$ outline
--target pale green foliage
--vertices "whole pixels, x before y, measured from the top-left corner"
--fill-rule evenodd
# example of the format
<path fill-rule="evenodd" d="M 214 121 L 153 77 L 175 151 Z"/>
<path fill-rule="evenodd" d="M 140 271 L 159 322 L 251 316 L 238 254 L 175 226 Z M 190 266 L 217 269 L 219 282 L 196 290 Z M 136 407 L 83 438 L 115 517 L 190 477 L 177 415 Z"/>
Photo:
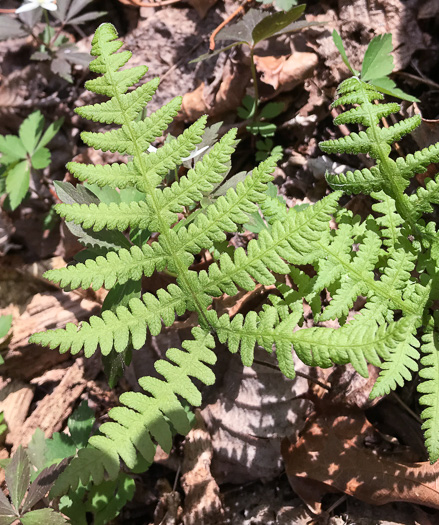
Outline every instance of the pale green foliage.
<path fill-rule="evenodd" d="M 10 207 L 14 210 L 21 203 L 29 189 L 30 179 L 33 170 L 39 170 L 45 168 L 50 164 L 51 158 L 50 152 L 46 146 L 54 137 L 62 124 L 63 119 L 58 120 L 50 125 L 43 134 L 45 121 L 40 111 L 35 111 L 25 119 L 19 128 L 18 137 L 13 135 L 0 136 L 0 166 L 4 166 L 0 170 L 0 193 L 8 192 Z"/>
<path fill-rule="evenodd" d="M 358 171 L 339 179 L 329 175 L 329 181 L 345 191 L 368 191 L 376 201 L 375 216 L 363 221 L 338 206 L 339 190 L 311 206 L 288 210 L 269 185 L 277 158 L 270 157 L 224 193 L 216 189 L 227 174 L 235 144 L 234 130 L 227 134 L 185 174 L 168 187 L 164 182 L 169 170 L 175 171 L 185 157 L 201 142 L 205 120 L 198 120 L 179 137 L 153 152 L 146 150 L 179 109 L 173 101 L 144 120 L 136 120 L 158 83 L 128 91 L 147 71 L 142 67 L 120 70 L 132 55 L 127 51 L 116 53 L 122 45 L 112 25 L 104 24 L 97 31 L 93 41 L 91 69 L 101 75 L 86 84 L 92 91 L 110 96 L 110 101 L 77 110 L 95 120 L 120 126 L 113 131 L 83 135 L 88 144 L 129 154 L 127 165 L 116 163 L 101 167 L 70 163 L 68 168 L 81 180 L 90 180 L 103 187 L 141 190 L 141 200 L 83 204 L 84 200 L 61 204 L 56 208 L 66 219 L 87 228 L 126 230 L 147 229 L 152 235 L 138 246 L 111 249 L 105 254 L 73 266 L 48 272 L 45 276 L 67 287 L 117 288 L 165 269 L 177 279 L 165 289 L 132 297 L 77 326 L 34 334 L 31 341 L 75 354 L 82 350 L 88 358 L 99 348 L 104 356 L 143 347 L 148 333 L 155 335 L 186 312 L 195 312 L 200 325 L 192 330 L 193 339 L 182 342 L 182 350 L 173 348 L 154 365 L 161 378 L 145 377 L 138 381 L 144 392 L 127 392 L 119 398 L 123 406 L 110 410 L 110 421 L 102 425 L 59 479 L 53 491 L 58 495 L 92 479 L 97 485 L 107 478 L 115 480 L 120 472 L 120 460 L 133 469 L 145 468 L 153 460 L 156 444 L 169 451 L 174 431 L 185 434 L 191 427 L 181 399 L 194 406 L 201 404 L 201 394 L 193 379 L 208 385 L 214 383 L 215 337 L 234 353 L 239 351 L 244 365 L 252 365 L 256 343 L 269 352 L 275 350 L 281 371 L 288 377 L 294 377 L 292 346 L 305 363 L 324 367 L 351 362 L 360 374 L 367 375 L 367 363 L 384 366 L 375 391 L 383 394 L 406 380 L 419 368 L 416 332 L 424 325 L 434 330 L 428 314 L 436 279 L 435 265 L 426 260 L 417 269 L 421 277 L 414 276 L 417 247 L 430 250 L 420 232 L 433 226 L 422 226 L 416 206 L 404 193 L 410 174 L 421 171 L 429 154 L 407 158 L 404 164 L 389 159 L 390 144 L 413 126 L 414 121 L 381 131 L 379 118 L 397 110 L 396 105 L 377 106 L 370 101 L 383 98 L 375 89 L 354 78 L 340 87 L 342 104 L 355 103 L 361 108 L 341 115 L 336 122 L 361 122 L 367 130 L 344 139 L 321 144 L 327 152 L 365 152 L 377 159 L 377 166 L 366 174 Z M 277 286 L 278 291 L 259 312 L 218 317 L 211 303 L 224 293 L 234 297 L 238 289 L 253 290 L 257 283 Z M 205 249 L 215 253 L 217 244 L 227 242 L 227 232 L 234 233 L 258 211 L 262 211 L 260 233 L 244 247 L 225 251 L 203 271 L 193 270 L 194 256 Z M 304 328 L 304 301 L 310 305 L 316 322 L 338 319 L 341 328 Z M 421 350 L 427 354 L 422 363 L 429 375 L 423 402 L 432 407 L 431 375 L 436 370 L 430 345 Z M 428 430 L 438 423 L 427 407 L 424 413 L 431 458 L 435 460 L 436 434 Z M 430 185 L 415 196 L 426 210 L 437 198 L 436 185 Z M 367 301 L 360 314 L 347 321 L 358 295 Z M 276 281 L 276 274 L 288 274 L 295 285 L 293 289 Z M 316 274 L 312 277 L 303 271 L 302 265 L 312 265 Z M 330 293 L 331 301 L 321 301 L 321 292 Z M 329 226 L 333 217 L 338 227 Z"/>
<path fill-rule="evenodd" d="M 312 328 L 316 333 L 311 361 L 316 364 L 329 359 L 336 362 L 330 351 L 332 344 L 339 362 L 352 362 L 359 372 L 367 370 L 351 352 L 365 344 L 375 353 L 367 356 L 368 361 L 379 365 L 378 355 L 383 360 L 381 373 L 372 391 L 372 397 L 386 394 L 411 379 L 412 373 L 418 371 L 422 380 L 417 389 L 423 394 L 420 403 L 428 407 L 422 412 L 427 446 L 431 461 L 439 459 L 439 366 L 436 330 L 437 326 L 430 310 L 438 294 L 438 262 L 439 258 L 437 226 L 432 222 L 426 224 L 421 215 L 433 212 L 433 204 L 439 203 L 438 182 L 427 179 L 426 184 L 411 195 L 406 194 L 411 179 L 415 174 L 424 172 L 430 164 L 438 160 L 439 144 L 433 145 L 406 157 L 392 158 L 390 145 L 420 124 L 420 117 L 416 115 L 389 127 L 381 127 L 380 118 L 398 111 L 398 104 L 373 104 L 384 97 L 375 88 L 355 76 L 341 83 L 338 89 L 339 96 L 332 106 L 355 104 L 354 108 L 341 113 L 335 120 L 336 125 L 358 123 L 365 127 L 365 131 L 319 144 L 322 150 L 329 153 L 367 153 L 377 161 L 374 167 L 340 175 L 326 174 L 330 185 L 345 192 L 370 194 L 378 202 L 371 207 L 379 217 L 365 221 L 368 229 L 364 231 L 356 255 L 349 264 L 351 250 L 347 245 L 337 247 L 338 274 L 329 257 L 323 266 L 330 265 L 330 269 L 321 268 L 317 280 L 321 279 L 321 272 L 340 278 L 344 267 L 343 277 L 332 294 L 332 300 L 320 319 L 346 315 L 358 293 L 368 298 L 363 314 L 338 330 L 328 333 L 328 329 Z M 296 338 L 312 342 L 314 338 L 308 330 L 297 332 Z M 364 259 L 353 276 L 351 272 L 360 256 L 364 244 Z M 370 68 L 390 67 L 371 58 Z M 423 331 L 422 343 L 415 337 L 418 331 Z M 344 235 L 340 224 L 336 238 Z M 419 346 L 425 356 L 420 360 Z M 395 322 L 394 313 L 402 317 Z M 352 236 L 349 243 L 359 242 Z M 346 344 L 350 347 L 345 352 L 342 346 Z M 319 352 L 316 342 L 322 344 Z M 376 276 L 377 268 L 380 275 L 378 281 Z M 300 349 L 294 345 L 301 358 Z M 331 309 L 331 316 L 324 316 Z M 328 280 L 324 286 L 331 286 Z"/>

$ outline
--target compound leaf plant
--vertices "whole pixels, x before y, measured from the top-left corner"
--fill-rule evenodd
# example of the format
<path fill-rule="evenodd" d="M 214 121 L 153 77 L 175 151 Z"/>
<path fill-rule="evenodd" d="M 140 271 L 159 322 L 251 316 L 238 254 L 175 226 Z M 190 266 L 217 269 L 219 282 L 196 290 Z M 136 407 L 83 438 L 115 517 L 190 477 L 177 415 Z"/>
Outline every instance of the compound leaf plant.
<path fill-rule="evenodd" d="M 243 364 L 251 367 L 256 343 L 269 352 L 275 351 L 281 372 L 290 379 L 295 377 L 291 348 L 308 365 L 324 367 L 350 362 L 360 374 L 367 375 L 367 362 L 383 369 L 371 395 L 380 396 L 409 380 L 419 368 L 425 435 L 431 462 L 439 457 L 439 366 L 437 316 L 430 311 L 439 294 L 437 271 L 438 247 L 435 223 L 423 221 L 439 198 L 439 184 L 432 180 L 409 196 L 406 192 L 411 176 L 438 160 L 439 144 L 395 161 L 391 156 L 391 144 L 420 124 L 418 115 L 387 128 L 379 126 L 380 118 L 400 110 L 397 104 L 376 104 L 384 95 L 356 76 L 342 83 L 334 106 L 356 105 L 336 118 L 336 123 L 361 123 L 366 130 L 320 144 L 325 153 L 366 153 L 376 159 L 376 167 L 327 177 L 335 191 L 313 205 L 289 209 L 273 194 L 269 185 L 278 158 L 268 157 L 235 186 L 203 207 L 197 205 L 225 180 L 236 142 L 234 129 L 225 135 L 183 175 L 166 187 L 163 180 L 201 143 L 206 120 L 203 116 L 174 140 L 151 152 L 150 144 L 162 134 L 179 110 L 181 99 L 176 98 L 144 119 L 137 118 L 158 87 L 158 78 L 129 90 L 148 70 L 143 66 L 121 69 L 131 57 L 130 51 L 117 52 L 122 45 L 112 24 L 101 24 L 93 39 L 91 70 L 99 75 L 85 85 L 92 92 L 110 97 L 106 102 L 78 108 L 77 113 L 96 122 L 118 125 L 112 132 L 82 132 L 82 140 L 91 147 L 126 154 L 128 162 L 94 166 L 71 161 L 67 168 L 79 180 L 98 188 L 133 192 L 131 201 L 98 202 L 84 186 L 69 190 L 71 199 L 56 206 L 59 214 L 81 231 L 85 245 L 98 244 L 100 254 L 72 266 L 47 272 L 45 277 L 67 288 L 117 289 L 164 270 L 175 276 L 175 282 L 153 294 L 136 292 L 84 323 L 34 334 L 30 341 L 75 355 L 82 350 L 88 359 L 99 347 L 103 356 L 143 347 L 148 333 L 155 335 L 186 312 L 196 312 L 199 322 L 180 349 L 172 348 L 154 364 L 159 377 L 142 377 L 138 382 L 144 392 L 126 392 L 120 396 L 121 407 L 112 408 L 107 421 L 74 458 L 53 487 L 52 495 L 60 495 L 92 480 L 97 484 L 118 477 L 122 460 L 129 469 L 143 470 L 153 461 L 156 443 L 169 452 L 174 432 L 185 434 L 191 429 L 185 402 L 197 407 L 201 402 L 201 394 L 193 379 L 213 385 L 217 340 L 234 353 L 239 352 Z M 257 283 L 278 287 L 259 310 L 243 314 L 218 316 L 212 304 L 214 298 L 256 288 Z M 193 270 L 194 255 L 221 245 L 260 209 L 267 225 L 243 248 L 222 251 L 206 270 Z M 374 215 L 362 220 L 338 204 L 342 194 L 365 193 L 375 199 Z M 316 325 L 337 318 L 339 329 L 304 325 L 304 302 L 310 304 Z M 366 298 L 364 307 L 353 316 L 351 308 L 359 295 Z M 288 274 L 294 284 L 292 288 L 277 281 L 276 274 Z M 103 232 L 114 234 L 104 249 Z M 120 233 L 129 228 L 131 242 Z M 330 301 L 321 299 L 324 290 L 330 293 Z M 316 273 L 304 272 L 311 265 Z"/>

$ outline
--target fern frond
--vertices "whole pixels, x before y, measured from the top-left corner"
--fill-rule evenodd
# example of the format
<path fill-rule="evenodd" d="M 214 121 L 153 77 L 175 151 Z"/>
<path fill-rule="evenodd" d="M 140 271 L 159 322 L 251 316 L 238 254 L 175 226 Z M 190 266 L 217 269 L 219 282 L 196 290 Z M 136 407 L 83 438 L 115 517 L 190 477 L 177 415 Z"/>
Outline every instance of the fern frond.
<path fill-rule="evenodd" d="M 362 153 L 370 153 L 371 155 L 375 144 L 368 135 L 367 132 L 361 131 L 358 133 L 354 133 L 338 139 L 330 140 L 320 143 L 319 146 L 324 152 L 329 154 L 336 153 L 340 154 L 343 153 L 351 153 L 355 154 Z"/>
<path fill-rule="evenodd" d="M 381 235 L 383 238 L 383 243 L 390 248 L 394 248 L 401 243 L 401 227 L 404 223 L 404 221 L 398 213 L 396 209 L 395 201 L 383 191 L 378 192 L 370 194 L 375 200 L 382 201 L 372 205 L 373 210 L 381 214 L 376 219 L 377 224 L 381 227 Z"/>
<path fill-rule="evenodd" d="M 141 348 L 145 342 L 148 328 L 152 335 L 157 335 L 162 330 L 162 320 L 166 327 L 172 325 L 175 320 L 175 315 L 181 315 L 187 310 L 187 296 L 178 286 L 171 284 L 166 290 L 162 289 L 158 290 L 157 297 L 149 293 L 143 295 L 142 300 L 134 298 L 130 300 L 129 307 L 119 306 L 115 312 L 108 310 L 102 312 L 101 316 L 93 316 L 79 327 L 72 323 L 68 323 L 65 328 L 36 333 L 30 338 L 30 342 L 46 346 L 52 349 L 59 348 L 60 353 L 66 353 L 69 349 L 73 356 L 83 349 L 86 357 L 93 355 L 99 345 L 103 355 L 108 355 L 113 348 L 118 352 L 124 351 L 130 339 L 135 350 Z"/>
<path fill-rule="evenodd" d="M 414 153 L 415 154 L 409 154 L 405 157 L 399 157 L 396 159 L 396 163 L 402 176 L 408 179 L 412 177 L 415 174 L 424 173 L 430 164 L 439 162 L 439 144 L 437 143 Z"/>
<path fill-rule="evenodd" d="M 221 343 L 226 343 L 231 353 L 236 353 L 239 349 L 243 366 L 252 366 L 254 358 L 254 348 L 257 343 L 270 353 L 274 344 L 275 346 L 280 369 L 285 376 L 292 379 L 295 377 L 294 364 L 292 356 L 292 344 L 291 337 L 294 329 L 301 315 L 301 311 L 289 314 L 287 318 L 279 322 L 278 311 L 275 307 L 269 307 L 258 314 L 252 310 L 245 317 L 241 314 L 236 315 L 233 320 L 226 314 L 218 318 L 215 312 L 211 310 L 207 314 L 209 323 L 215 330 Z"/>
<path fill-rule="evenodd" d="M 305 264 L 318 260 L 322 253 L 320 249 L 320 242 L 329 232 L 329 224 L 330 214 L 334 212 L 339 194 L 333 193 L 300 213 L 293 209 L 288 210 L 287 220 L 282 223 L 278 221 L 273 224 L 270 231 L 265 230 L 261 231 L 258 240 L 252 239 L 248 245 L 246 254 L 243 249 L 236 249 L 233 260 L 224 252 L 220 258 L 219 264 L 212 264 L 207 272 L 201 271 L 198 276 L 200 287 L 213 295 L 219 295 L 223 292 L 234 296 L 237 292 L 236 285 L 246 290 L 252 290 L 255 285 L 253 279 L 262 284 L 272 284 L 276 281 L 269 269 L 281 273 L 289 273 L 289 268 L 282 260 L 297 264 Z"/>
<path fill-rule="evenodd" d="M 105 151 L 118 152 L 122 154 L 133 155 L 139 154 L 146 151 L 153 141 L 159 137 L 177 115 L 181 107 L 181 103 L 182 97 L 176 97 L 167 104 L 142 121 L 136 122 L 124 123 L 121 128 L 106 132 L 81 132 L 81 138 L 85 144 L 95 149 Z"/>
<path fill-rule="evenodd" d="M 380 190 L 386 184 L 386 180 L 382 175 L 380 169 L 376 166 L 369 168 L 365 168 L 361 170 L 350 171 L 340 174 L 334 174 L 326 173 L 325 177 L 329 185 L 335 190 L 341 190 L 346 193 L 359 193 L 370 194 L 371 192 Z"/>
<path fill-rule="evenodd" d="M 361 105 L 345 112 L 336 117 L 333 122 L 337 125 L 341 124 L 352 123 L 350 124 L 357 123 L 368 127 L 377 124 L 381 118 L 389 116 L 391 114 L 399 112 L 401 108 L 399 104 L 395 103 L 372 105 L 372 107 Z"/>
<path fill-rule="evenodd" d="M 201 405 L 201 394 L 191 379 L 193 377 L 207 385 L 213 385 L 215 377 L 209 366 L 214 365 L 216 361 L 216 355 L 212 350 L 215 346 L 213 336 L 199 328 L 193 328 L 192 333 L 194 340 L 187 340 L 182 343 L 183 350 L 172 348 L 167 351 L 165 359 L 158 360 L 155 364 L 156 371 L 165 378 L 144 377 L 139 379 L 139 384 L 146 393 L 128 392 L 120 395 L 120 401 L 124 406 L 111 409 L 108 416 L 114 421 L 102 424 L 99 430 L 101 434 L 90 438 L 88 446 L 80 451 L 72 461 L 67 472 L 59 476 L 52 494 L 57 496 L 77 487 L 80 480 L 85 486 L 92 477 L 97 484 L 101 482 L 106 470 L 110 479 L 115 479 L 120 469 L 119 458 L 131 469 L 136 464 L 137 452 L 149 463 L 153 462 L 157 442 L 168 453 L 172 446 L 172 429 L 184 435 L 190 430 L 190 424 L 185 410 L 177 395 L 194 406 Z"/>
<path fill-rule="evenodd" d="M 387 128 L 382 128 L 380 134 L 382 140 L 389 144 L 399 141 L 402 137 L 408 134 L 416 128 L 421 124 L 421 119 L 420 115 L 415 115 L 412 117 L 410 117 Z"/>
<path fill-rule="evenodd" d="M 364 377 L 368 377 L 367 362 L 377 366 L 381 366 L 381 359 L 390 359 L 390 349 L 396 348 L 401 342 L 406 340 L 413 329 L 413 320 L 409 318 L 402 318 L 401 320 L 380 326 L 375 323 L 360 320 L 337 329 L 317 327 L 295 331 L 292 336 L 292 340 L 295 351 L 302 361 L 311 366 L 319 366 L 325 368 L 331 367 L 333 363 L 340 364 L 352 363 L 357 372 Z"/>
<path fill-rule="evenodd" d="M 423 381 L 418 386 L 418 391 L 423 394 L 419 401 L 421 405 L 427 406 L 420 415 L 424 421 L 422 426 L 425 436 L 426 444 L 431 464 L 439 459 L 439 341 L 437 333 L 429 332 L 423 336 L 423 344 L 421 348 L 425 356 L 420 360 L 423 367 L 419 374 Z"/>
<path fill-rule="evenodd" d="M 235 232 L 238 225 L 243 224 L 248 221 L 248 214 L 255 212 L 257 208 L 257 203 L 262 202 L 266 197 L 267 183 L 273 179 L 271 174 L 275 166 L 276 158 L 272 157 L 263 162 L 249 174 L 243 182 L 238 183 L 236 189 L 230 188 L 224 196 L 220 196 L 215 202 L 206 208 L 206 212 L 198 214 L 195 220 L 187 227 L 178 227 L 178 232 L 172 240 L 174 247 L 175 256 L 178 257 L 185 252 L 196 253 L 205 248 L 210 248 L 213 242 L 221 242 L 226 239 L 225 232 Z"/>
<path fill-rule="evenodd" d="M 141 184 L 142 176 L 136 168 L 134 163 L 131 161 L 125 164 L 121 163 L 117 163 L 102 165 L 96 165 L 73 162 L 69 162 L 66 166 L 69 172 L 80 181 L 87 181 L 91 184 L 95 184 L 101 187 L 107 186 L 113 188 L 123 189 L 129 187 L 136 187 Z"/>
<path fill-rule="evenodd" d="M 365 101 L 370 102 L 384 99 L 384 95 L 380 93 L 372 86 L 362 81 L 357 77 L 351 77 L 342 82 L 337 89 L 338 97 L 330 106 L 334 108 L 341 105 L 356 104 L 363 105 Z"/>
<path fill-rule="evenodd" d="M 122 189 L 128 187 L 136 187 L 140 192 L 145 190 L 145 181 L 151 181 L 156 184 L 172 169 L 176 168 L 181 162 L 201 141 L 207 118 L 203 116 L 188 128 L 171 143 L 166 144 L 154 152 L 141 154 L 142 165 L 141 169 L 138 162 L 131 161 L 126 164 L 115 163 L 107 165 L 93 165 L 73 162 L 67 163 L 67 168 L 78 180 L 96 184 L 101 187 L 107 186 Z"/>
<path fill-rule="evenodd" d="M 83 118 L 97 122 L 109 124 L 117 124 L 122 125 L 127 119 L 133 122 L 147 104 L 152 98 L 158 87 L 159 83 L 159 79 L 155 78 L 136 89 L 128 93 L 119 95 L 118 99 L 112 98 L 106 102 L 76 108 L 75 112 Z"/>
<path fill-rule="evenodd" d="M 50 270 L 44 274 L 45 278 L 60 285 L 62 287 L 81 288 L 86 289 L 91 286 L 95 291 L 102 287 L 110 289 L 117 283 L 122 284 L 130 280 L 139 280 L 143 276 L 149 277 L 155 271 L 161 271 L 166 267 L 168 255 L 164 253 L 160 244 L 155 242 L 150 245 L 145 243 L 141 248 L 133 245 L 129 250 L 123 249 L 117 252 L 108 252 L 105 257 L 99 256 L 95 259 L 89 259 L 84 263 L 80 263 L 63 268 Z"/>
<path fill-rule="evenodd" d="M 392 347 L 389 348 L 389 357 L 384 360 L 381 364 L 381 372 L 375 383 L 369 397 L 374 398 L 388 394 L 398 386 L 402 387 L 406 381 L 411 381 L 413 372 L 417 372 L 419 368 L 419 359 L 420 355 L 418 349 L 420 344 L 414 335 L 416 331 L 416 323 L 409 319 L 405 321 L 407 328 L 402 335 L 403 338 Z"/>
<path fill-rule="evenodd" d="M 68 221 L 72 221 L 76 224 L 80 224 L 86 229 L 92 229 L 97 232 L 103 229 L 123 231 L 129 227 L 138 227 L 142 229 L 147 229 L 151 221 L 151 211 L 145 201 L 122 203 L 114 203 L 107 204 L 103 203 L 95 204 L 70 204 L 60 203 L 54 206 L 57 213 Z"/>
<path fill-rule="evenodd" d="M 425 188 L 421 186 L 416 193 L 410 196 L 410 200 L 416 213 L 416 218 L 418 218 L 424 213 L 433 213 L 433 208 L 432 204 L 439 204 L 439 175 L 435 180 L 427 179 L 426 182 Z"/>

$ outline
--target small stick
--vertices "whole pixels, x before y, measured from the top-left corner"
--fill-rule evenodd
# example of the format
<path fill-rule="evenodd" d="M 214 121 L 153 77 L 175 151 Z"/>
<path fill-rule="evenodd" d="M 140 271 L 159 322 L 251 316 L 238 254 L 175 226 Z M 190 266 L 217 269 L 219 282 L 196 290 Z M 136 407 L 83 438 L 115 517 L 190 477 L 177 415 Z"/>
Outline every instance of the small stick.
<path fill-rule="evenodd" d="M 253 0 L 244 0 L 244 3 L 240 6 L 229 16 L 220 24 L 216 28 L 211 35 L 209 39 L 209 52 L 213 52 L 215 49 L 215 38 L 218 33 L 231 21 L 240 13 L 245 10 L 245 5 Z"/>

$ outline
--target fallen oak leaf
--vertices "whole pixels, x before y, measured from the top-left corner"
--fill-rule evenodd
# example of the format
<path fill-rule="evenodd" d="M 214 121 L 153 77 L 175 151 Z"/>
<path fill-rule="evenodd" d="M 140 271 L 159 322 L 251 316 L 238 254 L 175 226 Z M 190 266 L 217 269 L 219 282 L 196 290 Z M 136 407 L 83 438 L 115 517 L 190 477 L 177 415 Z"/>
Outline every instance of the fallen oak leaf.
<path fill-rule="evenodd" d="M 408 502 L 439 509 L 439 464 L 424 462 L 411 463 L 400 458 L 403 456 L 377 450 L 376 445 L 383 440 L 379 433 L 367 420 L 362 411 L 338 406 L 330 407 L 311 421 L 297 442 L 291 445 L 286 439 L 282 443 L 282 452 L 288 477 L 293 490 L 307 503 L 315 509 L 319 508 L 319 500 L 325 492 L 340 491 L 373 505 L 380 505 L 392 502 Z"/>

